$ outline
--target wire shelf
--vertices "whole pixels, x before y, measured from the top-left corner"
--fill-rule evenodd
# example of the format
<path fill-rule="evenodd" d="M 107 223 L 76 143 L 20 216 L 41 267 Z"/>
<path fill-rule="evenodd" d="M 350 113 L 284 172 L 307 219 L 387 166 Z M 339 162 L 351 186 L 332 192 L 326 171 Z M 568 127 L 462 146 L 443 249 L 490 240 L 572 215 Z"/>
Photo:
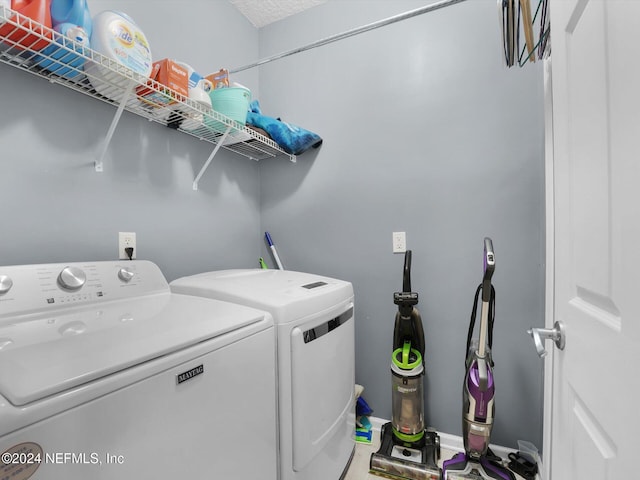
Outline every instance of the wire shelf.
<path fill-rule="evenodd" d="M 283 151 L 272 139 L 164 86 L 85 46 L 78 42 L 0 4 L 0 61 L 14 67 L 117 107 L 118 111 L 109 131 L 102 152 L 103 156 L 123 110 L 180 131 L 185 134 L 216 145 L 213 153 L 205 165 L 204 170 L 220 147 L 251 159 L 258 160 L 284 155 L 288 156 L 290 161 L 295 162 L 296 157 Z M 102 171 L 102 157 L 96 161 L 96 170 Z M 193 188 L 197 190 L 197 181 L 204 171 L 200 171 Z"/>

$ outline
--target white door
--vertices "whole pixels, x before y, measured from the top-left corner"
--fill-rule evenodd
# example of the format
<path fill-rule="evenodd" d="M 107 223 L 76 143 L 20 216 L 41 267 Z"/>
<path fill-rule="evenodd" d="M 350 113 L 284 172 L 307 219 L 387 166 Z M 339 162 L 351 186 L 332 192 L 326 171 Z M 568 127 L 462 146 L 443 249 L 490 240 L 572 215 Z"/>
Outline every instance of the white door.
<path fill-rule="evenodd" d="M 640 0 L 551 0 L 552 45 L 551 62 L 553 124 L 554 228 L 555 259 L 553 316 L 548 323 L 559 320 L 566 326 L 566 348 L 560 352 L 548 341 L 546 349 L 554 349 L 551 411 L 547 417 L 551 423 L 550 459 L 550 480 L 606 480 L 640 478 L 640 222 Z"/>

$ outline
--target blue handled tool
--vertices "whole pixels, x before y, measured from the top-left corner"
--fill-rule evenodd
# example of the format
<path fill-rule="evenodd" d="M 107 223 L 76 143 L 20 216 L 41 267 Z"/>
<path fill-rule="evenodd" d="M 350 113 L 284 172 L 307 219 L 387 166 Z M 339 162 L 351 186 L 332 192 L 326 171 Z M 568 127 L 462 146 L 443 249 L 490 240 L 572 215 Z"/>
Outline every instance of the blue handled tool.
<path fill-rule="evenodd" d="M 278 269 L 283 270 L 284 270 L 284 268 L 281 262 L 276 249 L 275 245 L 269 232 L 265 232 L 265 237 L 269 246 L 271 250 Z"/>

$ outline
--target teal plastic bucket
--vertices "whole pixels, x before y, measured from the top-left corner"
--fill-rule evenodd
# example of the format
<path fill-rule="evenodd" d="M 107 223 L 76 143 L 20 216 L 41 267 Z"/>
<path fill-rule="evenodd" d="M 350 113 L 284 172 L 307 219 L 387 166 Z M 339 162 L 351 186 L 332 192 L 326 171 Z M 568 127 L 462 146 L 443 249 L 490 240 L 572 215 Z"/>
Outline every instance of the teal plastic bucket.
<path fill-rule="evenodd" d="M 212 90 L 208 93 L 211 99 L 213 110 L 245 126 L 247 114 L 251 98 L 251 93 L 249 89 L 242 87 L 226 87 Z M 206 125 L 218 132 L 224 132 L 228 126 L 210 117 L 207 117 L 205 121 Z"/>

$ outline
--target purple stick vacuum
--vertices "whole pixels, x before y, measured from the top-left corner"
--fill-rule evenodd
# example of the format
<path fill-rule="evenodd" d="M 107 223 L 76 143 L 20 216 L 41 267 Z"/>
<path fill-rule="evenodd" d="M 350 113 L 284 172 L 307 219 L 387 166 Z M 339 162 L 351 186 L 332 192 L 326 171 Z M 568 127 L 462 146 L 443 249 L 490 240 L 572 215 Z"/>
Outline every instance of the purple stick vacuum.
<path fill-rule="evenodd" d="M 443 463 L 443 480 L 515 480 L 513 474 L 502 466 L 494 462 L 488 454 L 494 415 L 494 397 L 495 391 L 491 353 L 495 292 L 491 284 L 491 280 L 495 267 L 495 258 L 491 238 L 484 238 L 484 257 L 483 280 L 476 292 L 468 335 L 465 365 L 466 371 L 463 387 L 463 437 L 465 452 L 457 455 Z M 478 299 L 480 292 L 482 300 L 479 340 L 471 340 L 474 331 Z"/>

